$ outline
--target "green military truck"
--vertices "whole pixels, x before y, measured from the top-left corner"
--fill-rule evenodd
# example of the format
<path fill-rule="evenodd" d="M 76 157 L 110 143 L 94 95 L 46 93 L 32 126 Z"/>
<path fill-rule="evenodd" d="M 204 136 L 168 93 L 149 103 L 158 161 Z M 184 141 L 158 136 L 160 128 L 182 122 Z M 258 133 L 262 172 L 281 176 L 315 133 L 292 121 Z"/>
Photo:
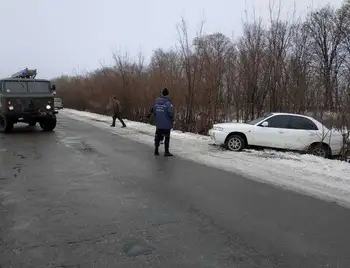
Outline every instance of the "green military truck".
<path fill-rule="evenodd" d="M 36 69 L 31 70 L 27 68 L 14 74 L 9 78 L 0 79 L 0 132 L 10 132 L 16 123 L 22 122 L 34 127 L 38 122 L 44 131 L 51 131 L 55 129 L 57 120 L 56 115 L 58 113 L 54 108 L 55 85 L 51 85 L 50 80 L 36 79 L 37 71 Z"/>

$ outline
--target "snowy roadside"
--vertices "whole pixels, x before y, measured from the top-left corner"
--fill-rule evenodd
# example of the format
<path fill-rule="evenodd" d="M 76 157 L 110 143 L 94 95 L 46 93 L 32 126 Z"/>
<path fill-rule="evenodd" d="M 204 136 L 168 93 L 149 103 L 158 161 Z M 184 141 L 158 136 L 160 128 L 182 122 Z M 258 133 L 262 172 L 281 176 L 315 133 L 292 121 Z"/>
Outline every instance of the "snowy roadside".
<path fill-rule="evenodd" d="M 250 150 L 238 153 L 225 151 L 213 144 L 209 137 L 188 133 L 184 133 L 177 131 L 172 131 L 171 149 L 176 155 L 196 162 L 231 172 L 237 173 L 258 181 L 275 185 L 327 200 L 333 201 L 350 208 L 350 164 L 340 161 L 324 159 L 308 155 L 301 155 L 293 153 L 289 153 L 277 152 L 269 150 L 261 151 Z M 153 145 L 154 141 L 154 127 L 148 124 L 130 121 L 126 120 L 127 128 L 123 129 L 118 127 L 114 128 L 110 128 L 110 117 L 97 114 L 69 109 L 64 109 L 59 112 L 59 114 L 81 121 L 89 123 L 106 130 L 148 145 Z"/>

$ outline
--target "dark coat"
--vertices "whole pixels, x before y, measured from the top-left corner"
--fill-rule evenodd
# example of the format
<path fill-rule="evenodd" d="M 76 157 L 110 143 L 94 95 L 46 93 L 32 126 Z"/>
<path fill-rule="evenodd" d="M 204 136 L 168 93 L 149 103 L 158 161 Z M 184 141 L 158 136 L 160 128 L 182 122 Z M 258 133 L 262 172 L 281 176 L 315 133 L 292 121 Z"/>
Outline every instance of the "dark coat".
<path fill-rule="evenodd" d="M 160 96 L 162 97 L 157 98 L 155 103 L 153 106 L 153 114 L 155 117 L 156 124 L 156 128 L 159 129 L 169 130 L 173 128 L 174 117 L 174 113 L 173 106 L 169 97 L 165 96 Z"/>
<path fill-rule="evenodd" d="M 111 99 L 108 106 L 112 117 L 113 116 L 119 117 L 121 114 L 121 106 L 119 100 L 113 99 Z"/>

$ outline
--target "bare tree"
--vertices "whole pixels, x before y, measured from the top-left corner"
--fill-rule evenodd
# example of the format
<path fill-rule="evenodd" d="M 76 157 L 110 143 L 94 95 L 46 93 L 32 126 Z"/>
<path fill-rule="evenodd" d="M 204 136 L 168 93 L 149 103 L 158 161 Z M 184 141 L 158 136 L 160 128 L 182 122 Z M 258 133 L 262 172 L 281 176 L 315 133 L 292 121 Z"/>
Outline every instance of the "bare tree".
<path fill-rule="evenodd" d="M 224 103 L 227 93 L 224 83 L 224 77 L 226 70 L 226 60 L 230 53 L 234 50 L 234 46 L 231 40 L 227 37 L 220 33 L 217 33 L 194 39 L 194 44 L 197 56 L 202 59 L 203 65 L 201 90 L 200 88 L 201 104 L 206 111 L 205 114 L 205 121 L 207 126 L 211 124 L 218 119 L 218 116 L 222 114 Z"/>
<path fill-rule="evenodd" d="M 344 39 L 344 35 L 343 28 L 346 21 L 346 16 L 343 14 L 338 15 L 336 11 L 330 6 L 327 6 L 317 11 L 310 13 L 307 21 L 306 21 L 305 26 L 309 33 L 313 41 L 313 51 L 315 63 L 314 67 L 315 67 L 321 80 L 324 91 L 324 95 L 323 100 L 324 104 L 323 108 L 326 110 L 332 110 L 337 102 L 338 94 L 336 85 L 336 81 L 339 70 L 344 60 L 344 56 L 339 53 L 339 50 Z M 336 99 L 334 101 L 334 94 Z"/>
<path fill-rule="evenodd" d="M 182 121 L 182 128 L 186 131 L 190 131 L 193 124 L 195 112 L 194 111 L 194 105 L 196 88 L 199 82 L 202 69 L 202 63 L 201 58 L 194 54 L 192 48 L 191 42 L 188 36 L 188 31 L 186 23 L 183 17 L 180 24 L 178 27 L 179 40 L 180 48 L 180 55 L 182 62 L 186 79 L 186 83 L 185 106 L 185 115 Z M 197 36 L 198 37 L 202 36 L 203 26 L 204 22 L 202 22 L 198 31 Z"/>
<path fill-rule="evenodd" d="M 262 26 L 261 21 L 254 24 L 245 24 L 242 37 L 238 43 L 238 59 L 239 63 L 241 84 L 244 89 L 245 107 L 247 110 L 244 115 L 244 120 L 251 119 L 263 112 L 263 104 L 268 92 L 268 84 L 266 83 L 269 78 L 268 72 L 266 71 L 267 65 L 266 56 L 267 58 L 267 44 L 266 33 Z"/>

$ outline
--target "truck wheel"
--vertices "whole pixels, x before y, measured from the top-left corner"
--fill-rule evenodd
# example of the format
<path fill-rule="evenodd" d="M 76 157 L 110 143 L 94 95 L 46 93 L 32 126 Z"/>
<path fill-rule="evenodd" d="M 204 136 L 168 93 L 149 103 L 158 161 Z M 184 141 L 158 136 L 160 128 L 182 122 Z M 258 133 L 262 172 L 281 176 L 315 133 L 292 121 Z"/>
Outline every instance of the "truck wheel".
<path fill-rule="evenodd" d="M 55 118 L 48 118 L 50 119 L 45 119 L 41 121 L 40 122 L 40 127 L 41 127 L 43 131 L 51 131 L 55 129 L 57 123 L 57 119 Z"/>
<path fill-rule="evenodd" d="M 11 132 L 12 128 L 13 130 L 14 125 L 8 117 L 4 115 L 0 115 L 0 132 L 6 133 Z"/>

